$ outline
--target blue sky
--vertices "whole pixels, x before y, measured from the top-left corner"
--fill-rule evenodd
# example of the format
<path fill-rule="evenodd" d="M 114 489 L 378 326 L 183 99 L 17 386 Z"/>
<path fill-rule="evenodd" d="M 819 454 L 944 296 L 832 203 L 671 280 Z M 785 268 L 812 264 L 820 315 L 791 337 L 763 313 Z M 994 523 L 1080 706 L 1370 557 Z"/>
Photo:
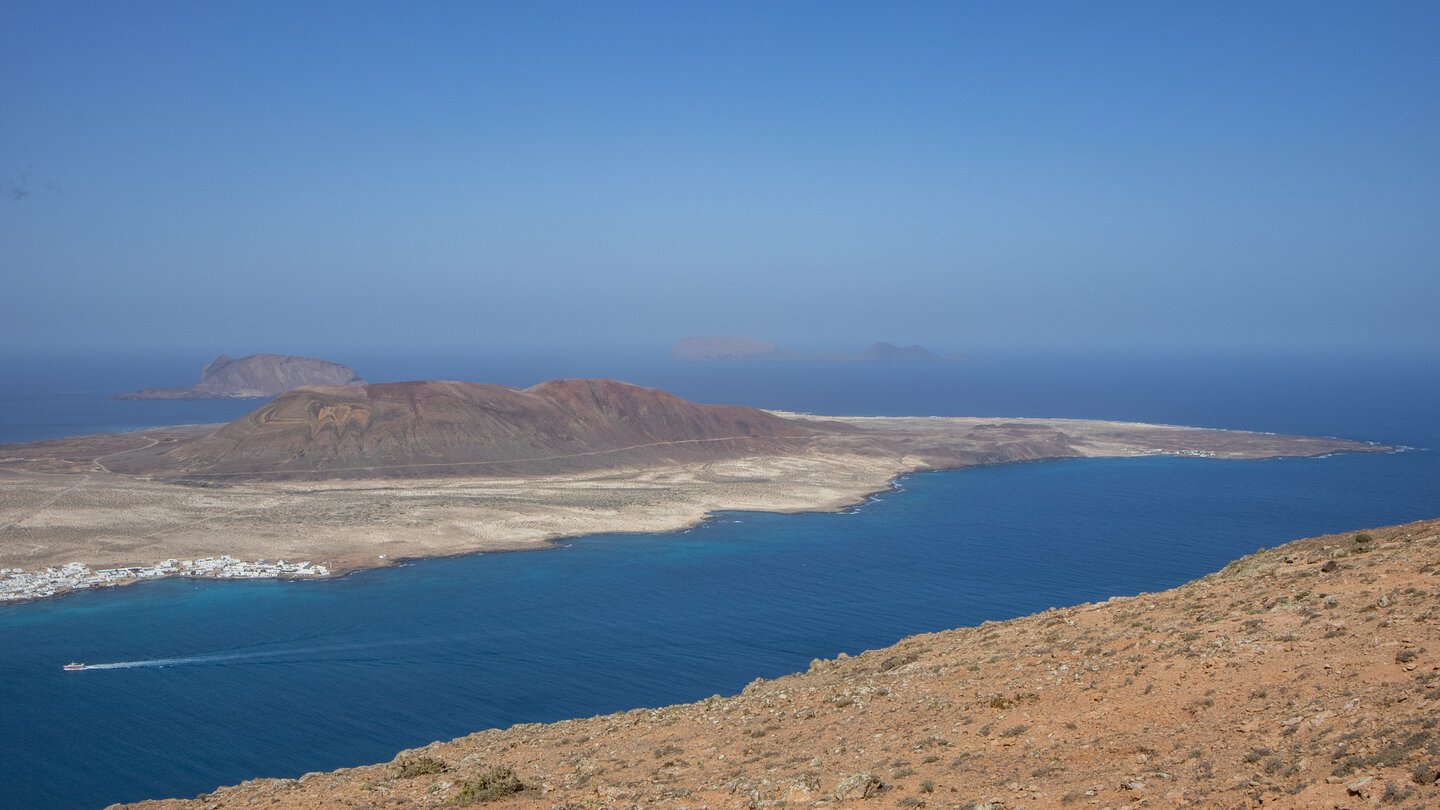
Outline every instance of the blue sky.
<path fill-rule="evenodd" d="M 203 351 L 317 353 L 381 347 L 497 350 L 510 347 L 663 352 L 682 335 L 747 334 L 801 349 L 859 348 L 877 339 L 954 351 L 986 345 L 1295 348 L 1440 347 L 1440 5 L 1432 2 L 1056 3 L 67 2 L 6 2 L 0 40 L 0 342 L 8 349 L 205 347 Z"/>

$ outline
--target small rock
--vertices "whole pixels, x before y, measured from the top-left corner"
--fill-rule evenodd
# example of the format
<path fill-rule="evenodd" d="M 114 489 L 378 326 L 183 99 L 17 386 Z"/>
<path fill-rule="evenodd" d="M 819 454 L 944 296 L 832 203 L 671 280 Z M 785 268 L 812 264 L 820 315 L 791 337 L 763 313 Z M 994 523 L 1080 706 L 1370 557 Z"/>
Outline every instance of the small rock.
<path fill-rule="evenodd" d="M 1330 573 L 1338 570 L 1339 566 L 1335 560 L 1329 560 L 1321 566 L 1320 570 L 1325 573 Z"/>
<path fill-rule="evenodd" d="M 1374 777 L 1367 776 L 1353 782 L 1346 786 L 1347 794 L 1355 796 L 1361 796 L 1365 795 L 1365 790 L 1367 785 L 1374 780 Z"/>
<path fill-rule="evenodd" d="M 882 788 L 882 784 L 872 771 L 863 771 L 841 779 L 837 784 L 834 795 L 837 800 L 862 799 L 874 795 Z"/>

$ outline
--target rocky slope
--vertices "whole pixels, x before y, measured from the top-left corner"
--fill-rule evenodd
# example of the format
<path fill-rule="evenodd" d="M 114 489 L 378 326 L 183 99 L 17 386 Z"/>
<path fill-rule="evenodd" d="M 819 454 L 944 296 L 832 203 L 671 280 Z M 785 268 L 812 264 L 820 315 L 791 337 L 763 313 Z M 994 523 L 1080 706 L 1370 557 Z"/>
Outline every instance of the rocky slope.
<path fill-rule="evenodd" d="M 1440 520 L 1299 541 L 1238 560 L 1222 571 L 1169 591 L 1052 610 L 1018 619 L 908 638 L 889 648 L 812 663 L 808 672 L 751 684 L 739 695 L 662 708 L 487 731 L 401 753 L 392 762 L 288 779 L 259 779 L 193 799 L 140 803 L 147 810 L 442 807 L 492 800 L 495 806 L 520 808 L 721 807 L 1082 808 L 1164 807 L 1417 808 L 1440 806 L 1440 615 Z"/>
<path fill-rule="evenodd" d="M 117 395 L 116 399 L 200 399 L 272 397 L 298 387 L 308 385 L 343 386 L 365 385 L 365 381 L 352 369 L 335 362 L 313 358 L 267 354 L 258 354 L 236 359 L 222 354 L 203 369 L 201 382 L 193 386 L 176 388 L 148 388 L 126 394 Z"/>
<path fill-rule="evenodd" d="M 757 454 L 794 452 L 804 440 L 829 432 L 850 430 L 844 426 L 789 420 L 749 407 L 693 404 L 665 392 L 610 380 L 556 380 L 522 390 L 497 385 L 444 381 L 426 381 L 343 387 L 303 387 L 291 391 L 212 434 L 174 445 L 165 444 L 108 457 L 105 464 L 113 472 L 216 477 L 312 476 L 341 477 L 471 474 L 550 474 L 640 462 L 660 464 Z"/>

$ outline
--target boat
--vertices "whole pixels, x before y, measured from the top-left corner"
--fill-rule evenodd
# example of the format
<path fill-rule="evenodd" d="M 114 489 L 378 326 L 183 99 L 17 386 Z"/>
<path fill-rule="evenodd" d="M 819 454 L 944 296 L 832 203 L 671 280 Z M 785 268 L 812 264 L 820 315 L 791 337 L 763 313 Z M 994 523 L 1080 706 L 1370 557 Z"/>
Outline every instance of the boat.
<path fill-rule="evenodd" d="M 67 671 L 75 671 L 87 669 L 87 664 L 76 662 L 72 662 L 64 665 L 63 669 Z"/>

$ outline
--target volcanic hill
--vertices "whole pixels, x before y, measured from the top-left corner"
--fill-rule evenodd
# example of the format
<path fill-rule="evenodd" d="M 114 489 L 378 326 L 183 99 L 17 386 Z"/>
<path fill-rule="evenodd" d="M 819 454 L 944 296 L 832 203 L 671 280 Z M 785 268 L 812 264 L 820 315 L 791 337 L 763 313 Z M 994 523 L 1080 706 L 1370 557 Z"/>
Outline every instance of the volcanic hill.
<path fill-rule="evenodd" d="M 551 474 L 633 463 L 671 463 L 797 451 L 810 438 L 848 429 L 842 425 L 790 420 L 750 407 L 695 404 L 658 390 L 613 380 L 569 380 L 549 381 L 523 390 L 498 385 L 449 381 L 418 381 L 346 387 L 307 386 L 295 389 L 209 435 L 170 445 L 159 445 L 108 457 L 106 464 L 110 471 L 200 478 L 255 477 L 347 477 L 476 474 Z"/>
<path fill-rule="evenodd" d="M 114 399 L 210 399 L 271 397 L 300 386 L 311 385 L 352 386 L 366 383 L 353 369 L 335 362 L 316 358 L 269 354 L 257 354 L 241 358 L 231 358 L 222 354 L 203 369 L 201 383 L 188 387 L 149 388 L 118 395 Z"/>

